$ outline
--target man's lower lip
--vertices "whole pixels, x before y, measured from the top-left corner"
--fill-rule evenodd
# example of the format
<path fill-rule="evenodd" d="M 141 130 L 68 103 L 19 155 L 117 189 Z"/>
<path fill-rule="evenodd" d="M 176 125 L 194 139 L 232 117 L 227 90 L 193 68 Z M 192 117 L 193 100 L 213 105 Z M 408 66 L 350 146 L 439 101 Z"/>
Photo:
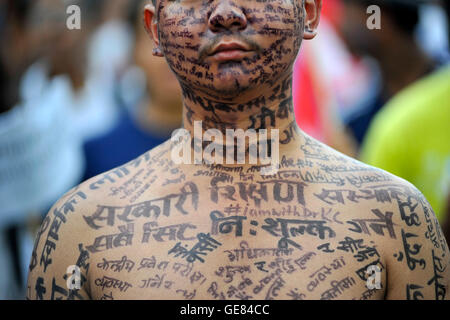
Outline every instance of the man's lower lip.
<path fill-rule="evenodd" d="M 242 59 L 248 55 L 249 51 L 237 50 L 229 50 L 227 51 L 222 51 L 217 53 L 213 55 L 212 56 L 214 60 L 221 62 L 232 60 L 238 60 Z"/>

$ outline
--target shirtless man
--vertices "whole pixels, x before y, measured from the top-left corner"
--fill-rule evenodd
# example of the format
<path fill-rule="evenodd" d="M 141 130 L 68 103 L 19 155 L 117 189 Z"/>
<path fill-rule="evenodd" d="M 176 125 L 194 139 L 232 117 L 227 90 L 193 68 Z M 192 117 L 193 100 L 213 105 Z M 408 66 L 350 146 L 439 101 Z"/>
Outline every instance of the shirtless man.
<path fill-rule="evenodd" d="M 292 66 L 303 39 L 313 39 L 319 22 L 321 0 L 245 0 L 179 1 L 157 0 L 145 7 L 145 24 L 156 46 L 152 55 L 164 56 L 177 77 L 183 90 L 184 128 L 193 134 L 195 121 L 202 121 L 202 129 L 279 129 L 279 170 L 271 175 L 262 172 L 263 165 L 243 164 L 175 164 L 171 150 L 175 144 L 169 141 L 121 167 L 86 181 L 60 199 L 50 211 L 38 233 L 30 265 L 27 298 L 32 299 L 424 299 L 447 299 L 450 280 L 449 251 L 432 209 L 419 191 L 406 181 L 347 157 L 307 136 L 295 125 L 291 95 Z"/>

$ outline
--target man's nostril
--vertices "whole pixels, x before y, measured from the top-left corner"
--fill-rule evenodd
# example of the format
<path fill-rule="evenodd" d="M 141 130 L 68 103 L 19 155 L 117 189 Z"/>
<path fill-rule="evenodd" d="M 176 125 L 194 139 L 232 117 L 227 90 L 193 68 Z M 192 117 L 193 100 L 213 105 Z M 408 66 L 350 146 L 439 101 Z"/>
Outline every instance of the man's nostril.
<path fill-rule="evenodd" d="M 215 32 L 222 30 L 234 29 L 238 28 L 243 30 L 247 24 L 246 17 L 244 13 L 239 11 L 232 8 L 220 6 L 211 12 L 209 23 L 211 29 Z"/>
<path fill-rule="evenodd" d="M 214 26 L 218 26 L 223 25 L 224 21 L 224 18 L 222 16 L 218 15 L 214 17 L 210 20 L 211 25 Z"/>

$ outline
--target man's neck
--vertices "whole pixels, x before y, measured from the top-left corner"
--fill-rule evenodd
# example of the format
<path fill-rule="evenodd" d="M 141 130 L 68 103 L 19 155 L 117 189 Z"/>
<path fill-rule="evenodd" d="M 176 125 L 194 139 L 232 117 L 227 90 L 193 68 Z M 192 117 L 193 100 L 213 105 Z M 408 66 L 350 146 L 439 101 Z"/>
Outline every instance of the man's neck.
<path fill-rule="evenodd" d="M 268 138 L 272 139 L 274 129 L 278 130 L 279 157 L 298 151 L 303 140 L 303 134 L 295 122 L 292 95 L 292 75 L 288 75 L 267 89 L 261 88 L 258 94 L 249 95 L 233 99 L 216 99 L 188 88 L 183 88 L 183 126 L 193 138 L 198 133 L 198 129 L 202 127 L 202 134 L 209 129 L 218 129 L 223 135 L 223 141 L 226 142 L 226 129 L 249 131 L 254 130 L 258 135 L 266 129 Z M 246 160 L 248 156 L 248 150 L 246 150 Z"/>
<path fill-rule="evenodd" d="M 256 130 L 263 129 L 278 129 L 281 131 L 289 127 L 294 120 L 294 116 L 292 96 L 292 76 L 289 75 L 267 89 L 255 90 L 254 94 L 243 95 L 238 98 L 214 98 L 208 95 L 192 89 L 183 87 L 183 127 L 192 132 L 194 121 L 202 121 L 204 130 L 211 129 L 217 129 L 224 133 L 226 129 L 240 129 L 244 130 L 252 129 Z"/>
<path fill-rule="evenodd" d="M 175 103 L 166 103 L 158 101 L 154 101 L 153 99 L 146 99 L 141 103 L 140 108 L 139 107 L 136 121 L 142 128 L 144 130 L 151 133 L 163 136 L 170 135 L 174 129 L 180 128 L 181 120 L 181 102 Z"/>

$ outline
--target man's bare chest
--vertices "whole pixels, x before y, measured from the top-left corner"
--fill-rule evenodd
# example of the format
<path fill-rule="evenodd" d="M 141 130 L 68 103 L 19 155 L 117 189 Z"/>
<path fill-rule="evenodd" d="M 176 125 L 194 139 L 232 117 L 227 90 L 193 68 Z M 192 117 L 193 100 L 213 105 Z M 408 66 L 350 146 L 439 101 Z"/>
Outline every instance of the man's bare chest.
<path fill-rule="evenodd" d="M 245 206 L 238 210 L 211 210 L 205 203 L 194 217 L 190 214 L 173 219 L 163 217 L 152 220 L 142 219 L 119 223 L 116 231 L 100 235 L 85 247 L 91 252 L 89 278 L 92 297 L 99 299 L 300 299 L 346 299 L 383 298 L 384 288 L 369 290 L 367 280 L 372 274 L 384 284 L 385 268 L 382 253 L 372 239 L 348 231 L 348 227 L 336 212 L 292 207 L 284 209 L 279 206 L 269 214 L 266 210 L 246 212 Z M 372 265 L 379 269 L 379 275 L 368 271 Z"/>

